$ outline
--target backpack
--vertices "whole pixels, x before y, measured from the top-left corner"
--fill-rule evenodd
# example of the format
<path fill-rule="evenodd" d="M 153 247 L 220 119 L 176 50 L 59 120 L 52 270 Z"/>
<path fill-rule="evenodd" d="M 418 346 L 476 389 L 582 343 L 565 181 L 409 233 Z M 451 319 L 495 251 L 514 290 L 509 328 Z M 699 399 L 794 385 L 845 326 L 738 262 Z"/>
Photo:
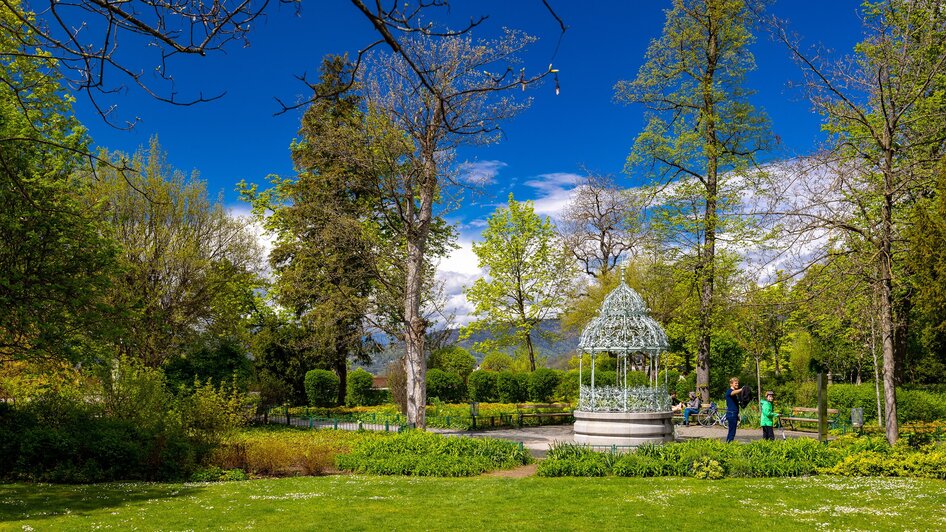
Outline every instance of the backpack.
<path fill-rule="evenodd" d="M 753 400 L 753 391 L 750 385 L 744 385 L 741 390 L 741 392 L 737 400 L 740 406 L 740 408 L 744 408 L 750 404 Z"/>

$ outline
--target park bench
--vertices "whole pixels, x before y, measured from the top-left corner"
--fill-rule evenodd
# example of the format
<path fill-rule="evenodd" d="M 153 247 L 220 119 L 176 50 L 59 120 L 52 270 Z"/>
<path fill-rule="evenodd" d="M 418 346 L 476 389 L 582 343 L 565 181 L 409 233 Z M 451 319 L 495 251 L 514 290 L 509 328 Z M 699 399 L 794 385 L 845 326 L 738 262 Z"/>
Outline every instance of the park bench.
<path fill-rule="evenodd" d="M 516 404 L 516 411 L 518 426 L 522 427 L 526 418 L 565 418 L 574 416 L 573 415 L 570 403 L 549 403 L 545 404 Z"/>
<path fill-rule="evenodd" d="M 798 407 L 793 407 L 792 412 L 790 416 L 780 416 L 779 419 L 783 422 L 787 422 L 791 430 L 795 430 L 795 424 L 811 423 L 816 425 L 819 421 L 818 416 L 818 408 Z M 839 411 L 836 409 L 827 409 L 827 420 L 830 428 L 836 428 L 839 421 Z"/>

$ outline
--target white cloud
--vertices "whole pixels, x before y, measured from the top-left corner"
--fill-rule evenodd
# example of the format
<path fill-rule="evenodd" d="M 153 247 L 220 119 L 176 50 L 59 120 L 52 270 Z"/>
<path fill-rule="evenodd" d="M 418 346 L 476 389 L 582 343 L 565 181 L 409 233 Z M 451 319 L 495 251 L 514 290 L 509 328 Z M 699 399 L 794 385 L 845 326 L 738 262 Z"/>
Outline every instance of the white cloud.
<path fill-rule="evenodd" d="M 487 185 L 495 183 L 495 179 L 501 169 L 507 166 L 505 162 L 494 160 L 483 160 L 485 161 L 464 162 L 458 166 L 458 170 L 459 174 L 458 179 L 462 182 L 474 184 Z"/>
<path fill-rule="evenodd" d="M 586 178 L 576 173 L 550 173 L 540 175 L 525 182 L 525 185 L 536 190 L 538 195 L 533 199 L 535 212 L 540 215 L 549 216 L 555 219 L 560 217 L 565 207 L 571 200 L 577 186 Z"/>
<path fill-rule="evenodd" d="M 266 231 L 260 222 L 255 217 L 247 205 L 232 205 L 227 207 L 227 212 L 230 217 L 248 221 L 248 227 L 255 237 L 261 251 L 261 255 L 259 258 L 259 264 L 261 268 L 261 274 L 267 278 L 272 278 L 272 273 L 269 262 L 269 257 L 276 239 L 274 235 Z"/>
<path fill-rule="evenodd" d="M 473 306 L 465 299 L 464 290 L 470 286 L 478 279 L 484 275 L 484 271 L 478 267 L 478 260 L 472 249 L 472 240 L 462 240 L 457 242 L 459 247 L 448 256 L 442 259 L 438 265 L 437 272 L 437 277 L 443 284 L 443 290 L 447 300 L 445 311 L 447 316 L 453 315 L 453 322 L 450 326 L 454 327 L 466 325 L 472 321 Z"/>

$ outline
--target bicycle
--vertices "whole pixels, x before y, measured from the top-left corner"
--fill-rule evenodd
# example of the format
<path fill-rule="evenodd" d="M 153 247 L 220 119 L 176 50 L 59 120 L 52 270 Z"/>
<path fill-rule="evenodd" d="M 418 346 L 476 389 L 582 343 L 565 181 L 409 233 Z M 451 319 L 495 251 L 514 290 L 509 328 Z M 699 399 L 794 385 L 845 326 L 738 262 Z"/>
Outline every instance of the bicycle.
<path fill-rule="evenodd" d="M 715 425 L 719 425 L 723 427 L 727 427 L 726 416 L 721 413 L 720 412 L 715 402 L 709 404 L 711 405 L 699 414 L 699 423 L 703 426 L 710 427 Z"/>

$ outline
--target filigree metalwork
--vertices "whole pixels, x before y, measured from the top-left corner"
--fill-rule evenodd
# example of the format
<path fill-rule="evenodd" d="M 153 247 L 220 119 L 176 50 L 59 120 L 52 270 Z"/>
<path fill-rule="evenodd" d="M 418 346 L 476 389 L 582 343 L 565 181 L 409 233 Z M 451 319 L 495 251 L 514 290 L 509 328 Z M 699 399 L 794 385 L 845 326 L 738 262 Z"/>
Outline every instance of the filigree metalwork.
<path fill-rule="evenodd" d="M 583 331 L 579 343 L 579 349 L 589 353 L 606 352 L 619 354 L 640 352 L 647 353 L 659 353 L 666 349 L 668 344 L 666 335 L 659 323 L 649 316 L 649 311 L 642 297 L 622 281 L 621 284 L 606 297 L 597 315 Z"/>
<path fill-rule="evenodd" d="M 592 354 L 592 386 L 580 386 L 579 410 L 595 412 L 664 412 L 670 410 L 669 397 L 665 388 L 657 386 L 657 373 L 660 355 L 668 346 L 667 336 L 660 324 L 649 316 L 647 305 L 639 294 L 624 283 L 622 270 L 620 284 L 605 298 L 597 315 L 583 331 L 579 343 L 579 349 Z M 596 353 L 611 353 L 618 356 L 618 386 L 594 386 L 594 366 Z M 628 362 L 647 357 L 651 387 L 626 387 Z"/>
<path fill-rule="evenodd" d="M 656 412 L 665 412 L 671 409 L 669 394 L 664 387 L 655 387 L 643 386 L 627 388 L 615 386 L 581 386 L 580 391 L 578 410 L 589 412 L 626 412 L 633 413 Z"/>

